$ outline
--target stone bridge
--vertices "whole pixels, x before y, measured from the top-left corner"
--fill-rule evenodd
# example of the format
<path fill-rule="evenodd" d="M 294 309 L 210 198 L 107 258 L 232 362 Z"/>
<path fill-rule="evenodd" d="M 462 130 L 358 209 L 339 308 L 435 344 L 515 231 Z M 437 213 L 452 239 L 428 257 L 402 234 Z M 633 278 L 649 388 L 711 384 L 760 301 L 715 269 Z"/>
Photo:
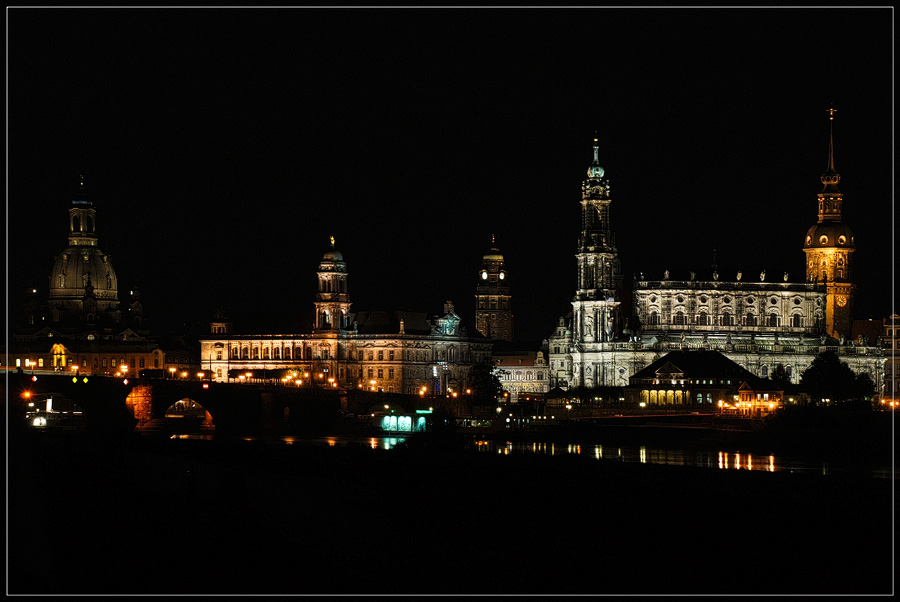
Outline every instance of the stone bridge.
<path fill-rule="evenodd" d="M 129 378 L 119 378 L 65 374 L 37 374 L 34 379 L 30 373 L 8 373 L 8 397 L 11 407 L 10 417 L 24 416 L 28 400 L 39 401 L 51 396 L 67 398 L 82 408 L 88 429 L 96 432 L 167 431 L 191 430 L 202 433 L 214 433 L 218 436 L 259 436 L 271 432 L 311 429 L 337 419 L 347 407 L 347 394 L 336 390 L 300 389 L 282 386 L 217 383 L 193 381 Z"/>

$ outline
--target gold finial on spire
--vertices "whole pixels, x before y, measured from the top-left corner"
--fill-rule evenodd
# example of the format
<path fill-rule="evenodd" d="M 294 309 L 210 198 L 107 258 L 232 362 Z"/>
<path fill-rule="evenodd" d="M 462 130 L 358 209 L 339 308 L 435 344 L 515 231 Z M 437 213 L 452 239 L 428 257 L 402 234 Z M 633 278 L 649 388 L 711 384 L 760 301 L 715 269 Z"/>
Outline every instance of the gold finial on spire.
<path fill-rule="evenodd" d="M 827 111 L 829 114 L 829 120 L 833 120 L 833 116 L 836 111 L 836 109 L 832 108 L 827 109 Z"/>
<path fill-rule="evenodd" d="M 335 244 L 335 240 L 334 236 L 332 236 L 330 237 L 330 241 L 332 248 L 333 248 Z"/>
<path fill-rule="evenodd" d="M 492 234 L 492 239 L 491 243 L 492 245 L 495 244 L 495 236 L 496 235 Z"/>

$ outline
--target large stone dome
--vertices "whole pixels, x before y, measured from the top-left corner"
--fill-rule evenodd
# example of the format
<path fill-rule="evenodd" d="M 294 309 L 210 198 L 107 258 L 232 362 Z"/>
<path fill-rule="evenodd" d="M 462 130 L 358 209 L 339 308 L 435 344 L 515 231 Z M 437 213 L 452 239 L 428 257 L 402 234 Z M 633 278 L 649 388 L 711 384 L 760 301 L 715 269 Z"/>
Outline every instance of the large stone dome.
<path fill-rule="evenodd" d="M 78 247 L 69 246 L 57 257 L 51 272 L 49 289 L 51 302 L 58 301 L 81 301 L 85 294 L 85 289 L 89 280 L 93 288 L 93 293 L 101 306 L 104 301 L 118 301 L 118 289 L 116 273 L 107 255 L 97 247 Z"/>
<path fill-rule="evenodd" d="M 849 226 L 841 222 L 833 222 L 825 221 L 813 225 L 808 231 L 804 243 L 804 249 L 829 248 L 840 248 L 855 249 L 855 239 L 852 231 Z"/>
<path fill-rule="evenodd" d="M 49 296 L 50 306 L 56 319 L 63 319 L 67 313 L 81 314 L 85 309 L 84 300 L 91 299 L 89 313 L 97 312 L 116 311 L 119 305 L 117 276 L 108 256 L 99 249 L 96 231 L 96 211 L 92 201 L 86 196 L 83 179 L 69 209 L 69 224 L 68 245 L 56 259 L 49 277 Z"/>

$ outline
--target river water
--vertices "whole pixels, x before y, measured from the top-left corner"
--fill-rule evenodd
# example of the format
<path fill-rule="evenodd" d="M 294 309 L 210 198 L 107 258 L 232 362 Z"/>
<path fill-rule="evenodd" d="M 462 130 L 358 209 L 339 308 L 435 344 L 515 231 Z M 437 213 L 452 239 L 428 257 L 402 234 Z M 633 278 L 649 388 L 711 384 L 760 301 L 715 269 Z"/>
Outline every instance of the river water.
<path fill-rule="evenodd" d="M 802 474 L 861 474 L 876 478 L 896 478 L 897 469 L 889 465 L 878 465 L 794 457 L 770 454 L 754 454 L 731 450 L 703 451 L 640 445 L 636 446 L 613 446 L 598 444 L 557 443 L 542 441 L 517 441 L 491 440 L 474 438 L 466 443 L 466 449 L 479 453 L 507 455 L 534 454 L 557 456 L 573 454 L 601 460 L 674 466 L 687 466 L 723 470 L 742 470 L 764 472 L 782 472 Z M 345 447 L 349 444 L 374 449 L 390 450 L 406 440 L 404 436 L 374 436 L 364 437 L 327 436 L 323 437 L 282 437 L 277 440 L 287 445 L 326 445 L 332 447 Z M 212 439 L 211 435 L 173 435 L 172 438 L 197 439 Z"/>

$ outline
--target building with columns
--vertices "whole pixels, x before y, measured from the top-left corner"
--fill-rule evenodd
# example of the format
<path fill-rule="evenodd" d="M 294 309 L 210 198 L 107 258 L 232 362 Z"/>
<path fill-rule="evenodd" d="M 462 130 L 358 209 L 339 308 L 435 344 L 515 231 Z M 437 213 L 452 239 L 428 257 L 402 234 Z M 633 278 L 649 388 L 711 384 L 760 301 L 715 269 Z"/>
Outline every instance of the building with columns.
<path fill-rule="evenodd" d="M 599 148 L 595 138 L 593 159 L 582 187 L 582 230 L 575 255 L 578 273 L 571 317 L 563 317 L 548 339 L 551 387 L 571 388 L 607 386 L 626 387 L 629 378 L 671 350 L 714 349 L 758 377 L 767 379 L 779 365 L 794 384 L 819 352 L 834 350 L 856 373 L 868 373 L 880 392 L 884 378 L 884 353 L 879 345 L 857 345 L 850 342 L 851 314 L 855 285 L 850 281 L 852 253 L 856 245 L 851 229 L 841 222 L 841 193 L 836 189 L 840 178 L 834 169 L 833 138 L 831 134 L 827 169 L 822 178 L 824 188 L 818 195 L 818 223 L 810 228 L 803 249 L 807 256 L 807 275 L 805 281 L 790 281 L 788 272 L 775 279 L 763 272 L 753 276 L 736 272 L 730 280 L 714 270 L 708 278 L 699 278 L 695 272 L 674 274 L 667 270 L 655 277 L 641 273 L 635 280 L 631 297 L 634 314 L 626 318 L 621 312 L 622 282 L 619 259 L 609 218 L 610 187 L 599 161 Z"/>
<path fill-rule="evenodd" d="M 318 288 L 314 302 L 315 316 L 310 332 L 283 334 L 233 334 L 218 320 L 212 324 L 210 337 L 200 341 L 200 367 L 211 374 L 212 380 L 227 382 L 266 380 L 301 386 L 339 387 L 412 394 L 443 395 L 460 394 L 468 387 L 471 368 L 473 364 L 490 364 L 492 343 L 480 335 L 469 338 L 451 301 L 444 302 L 442 313 L 431 315 L 424 313 L 396 311 L 364 311 L 352 313 L 349 292 L 349 269 L 341 253 L 335 249 L 333 237 L 331 247 L 324 253 L 317 270 Z"/>

